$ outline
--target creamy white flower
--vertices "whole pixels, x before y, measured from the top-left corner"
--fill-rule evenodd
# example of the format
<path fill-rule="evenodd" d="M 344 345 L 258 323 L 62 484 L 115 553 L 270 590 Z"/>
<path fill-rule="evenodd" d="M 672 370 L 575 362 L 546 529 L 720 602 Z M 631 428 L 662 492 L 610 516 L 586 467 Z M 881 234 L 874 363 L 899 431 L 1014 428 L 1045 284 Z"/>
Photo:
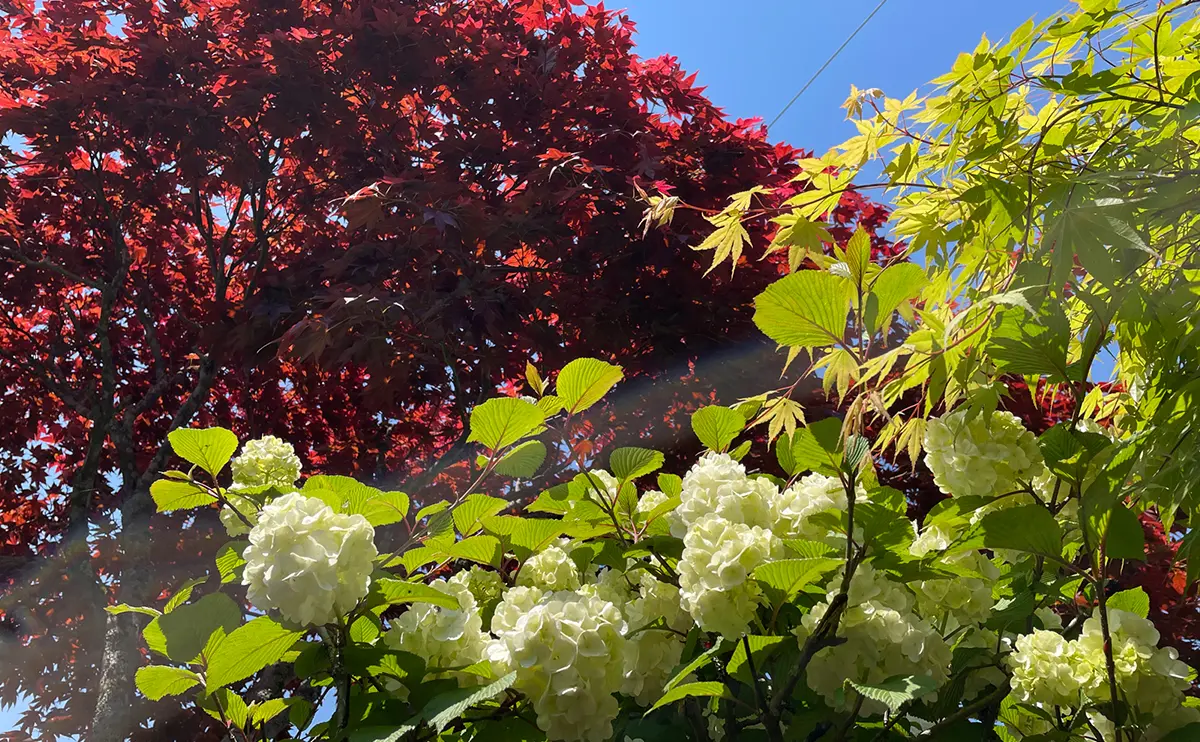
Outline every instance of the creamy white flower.
<path fill-rule="evenodd" d="M 653 512 L 656 508 L 671 499 L 664 493 L 657 490 L 651 490 L 643 493 L 637 502 L 637 512 L 646 516 Z M 655 524 L 660 522 L 665 524 L 666 528 L 676 533 L 686 532 L 686 528 L 680 520 L 678 516 L 674 510 L 661 516 L 655 520 Z"/>
<path fill-rule="evenodd" d="M 839 478 L 813 473 L 802 478 L 773 499 L 771 511 L 772 530 L 780 537 L 822 541 L 829 540 L 829 528 L 809 521 L 817 513 L 846 510 L 848 505 L 845 490 Z M 856 502 L 867 500 L 866 490 L 860 484 L 856 488 Z"/>
<path fill-rule="evenodd" d="M 1083 682 L 1089 676 L 1088 669 L 1084 667 L 1076 643 L 1068 641 L 1055 631 L 1038 630 L 1016 638 L 1015 650 L 1007 659 L 1012 672 L 1012 689 L 1017 698 L 1023 702 L 1051 706 L 1078 706 Z"/>
<path fill-rule="evenodd" d="M 934 476 L 934 481 L 943 492 L 955 496 L 996 496 L 1018 489 L 1018 481 L 1029 481 L 1041 473 L 1044 465 L 1035 436 L 1025 428 L 1017 417 L 1007 412 L 997 411 L 989 415 L 978 415 L 967 423 L 965 410 L 959 410 L 928 422 L 924 441 L 926 462 Z"/>
<path fill-rule="evenodd" d="M 962 528 L 943 523 L 927 523 L 924 528 L 920 529 L 919 535 L 914 540 L 909 549 L 910 554 L 917 557 L 923 557 L 934 551 L 943 551 L 951 546 L 961 533 Z M 915 520 L 913 529 L 916 529 Z"/>
<path fill-rule="evenodd" d="M 691 524 L 684 539 L 685 546 L 678 567 L 682 604 L 704 631 L 716 631 L 733 640 L 744 634 L 757 609 L 761 589 L 749 576 L 756 567 L 783 556 L 782 542 L 767 529 L 738 522 L 731 522 L 715 513 L 701 517 Z"/>
<path fill-rule="evenodd" d="M 240 454 L 231 460 L 231 471 L 235 487 L 256 487 L 271 486 L 283 489 L 293 488 L 301 473 L 301 462 L 291 444 L 275 436 L 265 436 L 244 443 Z"/>
<path fill-rule="evenodd" d="M 441 669 L 433 678 L 451 677 L 461 685 L 477 685 L 486 679 L 475 673 L 455 671 L 482 661 L 490 637 L 482 631 L 482 620 L 474 597 L 463 579 L 435 580 L 430 586 L 456 599 L 459 605 L 458 610 L 425 603 L 416 603 L 394 621 L 384 637 L 386 643 L 393 648 L 412 653 L 424 659 L 428 670 Z"/>
<path fill-rule="evenodd" d="M 994 605 L 992 586 L 1001 576 L 1000 570 L 978 551 L 963 551 L 943 557 L 942 564 L 976 573 L 980 576 L 959 576 L 951 578 L 917 581 L 911 585 L 917 599 L 918 613 L 927 618 L 947 616 L 955 623 L 950 628 L 984 622 L 989 617 Z"/>
<path fill-rule="evenodd" d="M 634 598 L 634 585 L 629 581 L 624 573 L 610 568 L 604 568 L 598 572 L 587 576 L 586 583 L 577 590 L 582 594 L 594 596 L 611 603 L 623 612 L 627 603 Z"/>
<path fill-rule="evenodd" d="M 248 586 L 248 601 L 262 610 L 277 609 L 285 619 L 300 624 L 325 624 L 350 611 L 367 593 L 377 551 L 373 542 L 374 530 L 364 516 L 337 514 L 323 501 L 290 492 L 266 505 L 249 536 L 250 545 L 242 552 L 246 563 L 242 583 Z"/>
<path fill-rule="evenodd" d="M 545 593 L 530 606 L 530 599 L 540 590 L 518 587 L 506 593 L 493 619 L 492 628 L 497 637 L 488 657 L 502 657 L 517 673 L 515 687 L 531 699 L 539 727 L 552 742 L 604 742 L 612 737 L 612 722 L 618 714 L 618 704 L 614 696 L 621 686 L 627 624 L 616 607 L 600 598 L 569 591 Z"/>
<path fill-rule="evenodd" d="M 674 512 L 678 519 L 672 526 L 672 535 L 683 538 L 687 530 L 705 515 L 715 514 L 733 523 L 768 528 L 773 524 L 772 503 L 778 496 L 778 488 L 766 478 L 748 478 L 744 467 L 727 454 L 710 452 L 702 456 L 683 478 L 680 505 Z"/>
<path fill-rule="evenodd" d="M 1116 679 L 1122 695 L 1130 705 L 1151 714 L 1167 711 L 1180 703 L 1183 691 L 1189 687 L 1188 666 L 1179 660 L 1175 648 L 1161 648 L 1157 646 L 1160 637 L 1152 622 L 1135 614 L 1117 609 L 1109 609 L 1108 617 Z M 1083 681 L 1084 691 L 1091 700 L 1106 702 L 1110 697 L 1101 621 L 1097 614 L 1085 621 L 1081 635 L 1077 641 L 1079 657 L 1083 666 L 1089 671 Z"/>
<path fill-rule="evenodd" d="M 576 590 L 581 585 L 578 567 L 571 558 L 566 546 L 562 545 L 552 545 L 527 559 L 518 572 L 516 583 L 521 586 L 534 586 L 547 590 Z"/>
<path fill-rule="evenodd" d="M 844 643 L 816 652 L 805 675 L 809 687 L 824 697 L 827 703 L 840 710 L 851 710 L 855 701 L 854 694 L 842 692 L 847 678 L 871 685 L 897 675 L 927 675 L 940 684 L 948 678 L 951 656 L 951 649 L 932 625 L 913 612 L 913 596 L 901 585 L 893 582 L 867 564 L 861 564 L 856 570 L 850 584 L 847 603 L 837 635 Z M 841 575 L 837 573 L 830 582 L 826 601 L 817 605 L 804 617 L 796 635 L 802 642 L 814 631 L 840 589 Z M 886 709 L 881 703 L 866 698 L 860 710 L 862 716 L 880 714 Z"/>
<path fill-rule="evenodd" d="M 692 624 L 691 618 L 681 606 L 679 588 L 660 581 L 646 571 L 641 571 L 639 578 L 640 595 L 627 604 L 624 611 L 630 631 L 638 632 L 627 640 L 623 668 L 624 678 L 620 693 L 633 697 L 641 706 L 648 706 L 661 697 L 665 685 L 681 658 L 686 634 Z M 652 624 L 657 628 L 645 629 Z"/>
<path fill-rule="evenodd" d="M 490 616 L 492 609 L 500 601 L 505 588 L 503 580 L 499 573 L 477 566 L 473 566 L 468 570 L 461 571 L 450 578 L 450 582 L 460 582 L 468 588 L 479 610 L 482 615 Z"/>
<path fill-rule="evenodd" d="M 233 538 L 248 534 L 253 527 L 258 521 L 259 513 L 257 505 L 251 500 L 232 491 L 227 491 L 225 496 L 230 506 L 222 506 L 218 515 L 229 536 Z"/>

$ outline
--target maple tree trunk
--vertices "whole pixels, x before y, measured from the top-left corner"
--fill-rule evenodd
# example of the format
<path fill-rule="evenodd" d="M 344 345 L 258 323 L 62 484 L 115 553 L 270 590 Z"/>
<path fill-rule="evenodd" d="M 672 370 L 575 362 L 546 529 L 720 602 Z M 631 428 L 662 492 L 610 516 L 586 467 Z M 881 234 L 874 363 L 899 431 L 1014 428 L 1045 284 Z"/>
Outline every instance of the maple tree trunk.
<path fill-rule="evenodd" d="M 92 721 L 92 733 L 89 742 L 123 742 L 134 732 L 138 719 L 134 680 L 136 672 L 142 661 L 139 649 L 141 638 L 137 614 L 127 613 L 119 615 L 107 614 L 100 674 L 97 684 L 97 700 Z M 154 510 L 147 486 L 139 486 L 122 508 L 123 536 L 121 580 L 119 602 L 134 605 L 145 605 L 150 601 L 153 579 L 149 546 L 149 516 Z"/>

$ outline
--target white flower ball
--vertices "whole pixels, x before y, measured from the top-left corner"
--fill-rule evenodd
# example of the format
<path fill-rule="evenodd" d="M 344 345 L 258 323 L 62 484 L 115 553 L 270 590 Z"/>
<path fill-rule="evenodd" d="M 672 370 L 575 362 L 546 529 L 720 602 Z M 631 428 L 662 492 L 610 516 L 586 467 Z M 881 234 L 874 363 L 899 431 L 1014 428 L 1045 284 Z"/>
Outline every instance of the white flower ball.
<path fill-rule="evenodd" d="M 251 500 L 232 491 L 227 491 L 225 496 L 232 508 L 228 506 L 221 507 L 218 515 L 229 536 L 233 538 L 248 534 L 254 525 L 258 522 L 259 512 L 256 504 Z M 239 517 L 238 512 L 246 519 Z M 249 520 L 249 525 L 245 522 Z"/>
<path fill-rule="evenodd" d="M 665 683 L 672 677 L 672 672 L 681 660 L 685 637 L 692 624 L 691 618 L 681 605 L 679 588 L 661 581 L 643 570 L 639 577 L 640 595 L 628 603 L 624 610 L 629 630 L 638 632 L 627 640 L 623 668 L 624 679 L 620 692 L 634 698 L 640 706 L 648 706 L 661 697 Z M 656 628 L 642 630 L 653 623 Z"/>
<path fill-rule="evenodd" d="M 845 511 L 848 506 L 845 490 L 839 478 L 813 473 L 802 478 L 772 500 L 772 519 L 774 532 L 782 538 L 794 538 L 818 541 L 828 540 L 830 534 L 827 527 L 812 523 L 808 520 L 815 514 L 831 511 Z M 860 484 L 856 488 L 856 503 L 867 500 L 866 490 Z"/>
<path fill-rule="evenodd" d="M 964 551 L 944 557 L 943 562 L 951 566 L 956 565 L 979 574 L 981 576 L 959 576 L 951 578 L 917 581 L 911 585 L 917 599 L 918 610 L 922 616 L 933 619 L 948 616 L 954 623 L 954 627 L 982 623 L 988 619 L 994 606 L 992 586 L 1001 576 L 1000 570 L 978 551 Z"/>
<path fill-rule="evenodd" d="M 651 490 L 643 493 L 637 502 L 637 512 L 645 517 L 654 511 L 657 507 L 671 499 L 664 493 L 657 490 Z M 682 523 L 674 510 L 656 518 L 655 524 L 662 522 L 668 530 L 677 533 L 686 532 L 686 527 Z"/>
<path fill-rule="evenodd" d="M 1065 639 L 1059 634 L 1052 631 L 1038 630 L 1016 638 L 1015 650 L 1007 659 L 1012 672 L 1012 688 L 1018 699 L 1026 703 L 1061 706 L 1079 706 L 1082 682 L 1088 678 L 1088 670 L 1083 665 L 1076 644 Z"/>
<path fill-rule="evenodd" d="M 926 462 L 933 474 L 935 483 L 943 492 L 955 496 L 996 496 L 1018 489 L 1018 481 L 1029 481 L 1041 473 L 1044 463 L 1034 435 L 1024 428 L 1020 420 L 1009 412 L 996 411 L 989 415 L 977 415 L 968 424 L 965 409 L 929 421 L 924 440 Z"/>
<path fill-rule="evenodd" d="M 367 594 L 377 551 L 373 542 L 374 530 L 364 516 L 337 514 L 323 501 L 290 492 L 266 505 L 249 536 L 250 545 L 242 552 L 246 563 L 243 576 L 250 603 L 263 610 L 277 609 L 285 619 L 300 624 L 327 624 L 349 611 Z"/>
<path fill-rule="evenodd" d="M 684 548 L 678 567 L 682 604 L 703 630 L 718 632 L 733 640 L 744 634 L 757 609 L 760 589 L 750 575 L 753 570 L 764 563 L 784 556 L 782 542 L 767 529 L 729 521 L 714 512 L 692 523 L 684 539 Z"/>
<path fill-rule="evenodd" d="M 572 559 L 565 545 L 552 545 L 527 559 L 518 572 L 516 584 L 520 586 L 534 586 L 548 591 L 563 590 L 577 590 L 581 585 L 578 567 Z"/>
<path fill-rule="evenodd" d="M 291 444 L 275 436 L 265 436 L 244 443 L 240 454 L 231 461 L 231 470 L 235 487 L 254 487 L 273 486 L 282 489 L 292 489 L 300 476 L 301 462 Z"/>
<path fill-rule="evenodd" d="M 896 675 L 927 675 L 940 684 L 948 678 L 952 655 L 949 647 L 935 628 L 913 612 L 913 596 L 901 585 L 893 582 L 867 564 L 858 565 L 850 584 L 847 603 L 837 635 L 844 643 L 816 652 L 807 671 L 807 684 L 834 708 L 845 711 L 853 708 L 855 695 L 843 691 L 846 678 L 868 684 L 876 684 Z M 797 636 L 803 641 L 814 631 L 840 589 L 841 575 L 836 573 L 829 584 L 827 599 L 803 617 Z M 859 712 L 865 716 L 880 714 L 887 708 L 878 702 L 866 698 Z"/>
<path fill-rule="evenodd" d="M 469 569 L 461 571 L 450 578 L 450 582 L 460 582 L 467 587 L 480 611 L 485 614 L 500 601 L 506 587 L 500 573 L 477 566 L 473 566 Z"/>
<path fill-rule="evenodd" d="M 620 610 L 624 610 L 625 606 L 634 596 L 634 587 L 623 572 L 609 568 L 605 568 L 598 573 L 588 575 L 587 582 L 577 590 L 582 594 L 594 596 L 611 603 Z"/>
<path fill-rule="evenodd" d="M 678 519 L 672 526 L 672 535 L 683 538 L 687 530 L 705 515 L 716 514 L 730 522 L 769 529 L 773 523 L 772 503 L 778 496 L 778 488 L 766 478 L 748 478 L 744 467 L 727 454 L 710 452 L 702 456 L 683 478 L 680 506 L 674 511 Z"/>
<path fill-rule="evenodd" d="M 432 677 L 456 679 L 460 685 L 475 685 L 483 682 L 484 678 L 478 674 L 449 670 L 471 666 L 483 660 L 489 637 L 482 630 L 482 620 L 474 597 L 464 580 L 453 579 L 433 581 L 430 586 L 458 600 L 459 608 L 455 609 L 424 603 L 415 603 L 395 621 L 384 637 L 386 643 L 393 648 L 414 654 L 424 659 L 429 670 L 443 670 Z"/>
<path fill-rule="evenodd" d="M 621 688 L 626 624 L 617 607 L 597 597 L 568 591 L 545 593 L 531 606 L 528 601 L 536 594 L 528 590 L 510 599 L 510 594 L 523 589 L 519 587 L 509 591 L 497 609 L 492 625 L 498 647 L 489 651 L 489 657 L 502 656 L 518 672 L 515 687 L 532 700 L 538 726 L 552 742 L 604 742 L 612 737 L 612 723 L 618 713 L 618 704 L 614 694 Z"/>
<path fill-rule="evenodd" d="M 1179 660 L 1175 648 L 1158 648 L 1159 633 L 1148 619 L 1119 609 L 1110 609 L 1108 613 L 1112 650 L 1117 682 L 1123 696 L 1129 704 L 1147 713 L 1156 714 L 1170 710 L 1180 703 L 1183 691 L 1189 687 L 1188 666 Z M 1091 670 L 1083 681 L 1085 694 L 1094 701 L 1105 702 L 1110 698 L 1101 621 L 1098 614 L 1085 621 L 1081 635 L 1077 641 L 1079 656 L 1084 666 Z"/>

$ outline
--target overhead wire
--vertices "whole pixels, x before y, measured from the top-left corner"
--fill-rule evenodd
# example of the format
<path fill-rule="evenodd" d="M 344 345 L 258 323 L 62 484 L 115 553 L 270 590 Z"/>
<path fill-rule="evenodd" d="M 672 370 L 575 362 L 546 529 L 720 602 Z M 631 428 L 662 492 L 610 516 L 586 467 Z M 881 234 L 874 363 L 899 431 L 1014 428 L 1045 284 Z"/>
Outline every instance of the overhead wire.
<path fill-rule="evenodd" d="M 840 54 L 884 6 L 888 0 L 881 0 L 871 12 L 808 80 L 768 125 L 768 130 L 783 117 L 790 108 L 816 80 L 824 71 Z"/>

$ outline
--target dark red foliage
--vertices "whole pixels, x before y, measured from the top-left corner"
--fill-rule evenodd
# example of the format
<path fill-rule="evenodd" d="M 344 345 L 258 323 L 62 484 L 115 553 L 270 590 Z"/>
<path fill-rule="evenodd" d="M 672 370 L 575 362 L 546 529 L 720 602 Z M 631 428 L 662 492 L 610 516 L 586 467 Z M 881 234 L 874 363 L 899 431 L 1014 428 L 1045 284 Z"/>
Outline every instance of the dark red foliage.
<path fill-rule="evenodd" d="M 0 20 L 0 283 L 0 608 L 6 632 L 0 642 L 0 704 L 32 698 L 23 726 L 44 738 L 88 729 L 101 657 L 105 604 L 124 595 L 129 554 L 154 567 L 155 592 L 205 568 L 217 539 L 206 514 L 180 535 L 180 517 L 151 515 L 145 488 L 171 460 L 161 441 L 173 426 L 224 424 L 246 437 L 274 432 L 295 442 L 309 471 L 339 472 L 419 490 L 432 459 L 462 440 L 464 414 L 476 401 L 517 378 L 530 355 L 547 372 L 582 354 L 617 359 L 634 378 L 611 411 L 628 411 L 662 445 L 691 438 L 682 412 L 715 383 L 723 401 L 759 390 L 776 357 L 750 324 L 750 299 L 779 273 L 777 263 L 757 260 L 768 224 L 751 225 L 757 245 L 732 277 L 702 278 L 704 256 L 691 251 L 710 227 L 696 213 L 682 213 L 671 228 L 642 235 L 636 189 L 669 183 L 690 204 L 717 208 L 734 192 L 764 184 L 787 196 L 797 150 L 768 142 L 756 121 L 728 122 L 670 57 L 642 60 L 632 53 L 632 24 L 625 15 L 567 0 L 355 0 L 6 0 Z M 858 223 L 875 231 L 886 212 L 850 193 L 831 217 L 840 240 Z M 137 708 L 138 719 L 164 715 L 163 704 Z M 640 384 L 654 385 L 654 404 L 639 404 Z M 387 209 L 370 205 L 376 192 L 388 195 Z"/>

